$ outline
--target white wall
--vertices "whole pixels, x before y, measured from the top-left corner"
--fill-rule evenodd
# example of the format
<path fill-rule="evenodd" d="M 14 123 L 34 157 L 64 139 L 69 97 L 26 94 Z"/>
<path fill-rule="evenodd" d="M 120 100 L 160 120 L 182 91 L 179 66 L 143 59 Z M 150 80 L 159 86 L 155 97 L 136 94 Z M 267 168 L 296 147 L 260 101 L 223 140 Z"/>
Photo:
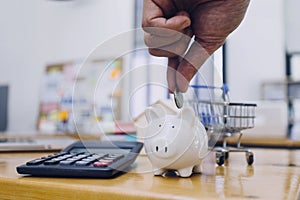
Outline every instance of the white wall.
<path fill-rule="evenodd" d="M 43 0 L 10 0 L 8 1 L 0 1 L 0 72 L 0 83 L 7 83 L 10 85 L 9 118 L 9 123 L 8 130 L 15 133 L 19 131 L 25 132 L 34 130 L 37 118 L 39 98 L 39 87 L 40 81 L 44 68 L 47 63 L 51 63 L 84 58 L 100 43 L 113 36 L 122 32 L 127 31 L 133 27 L 134 7 L 134 0 L 116 0 L 112 1 L 90 0 L 57 1 Z M 124 44 L 118 45 L 130 45 L 132 41 L 124 41 Z"/>
<path fill-rule="evenodd" d="M 255 101 L 260 99 L 260 85 L 263 81 L 272 80 L 283 80 L 285 77 L 285 41 L 284 6 L 285 0 L 251 0 L 249 8 L 246 17 L 240 27 L 233 33 L 228 41 L 228 68 L 227 70 L 228 76 L 227 80 L 229 85 L 231 99 L 235 101 Z"/>
<path fill-rule="evenodd" d="M 299 24 L 300 14 L 299 10 L 300 6 L 300 1 L 298 0 L 285 0 L 285 7 L 286 27 L 286 38 L 287 48 L 289 52 L 300 52 L 300 36 L 299 38 L 300 32 L 300 22 Z"/>

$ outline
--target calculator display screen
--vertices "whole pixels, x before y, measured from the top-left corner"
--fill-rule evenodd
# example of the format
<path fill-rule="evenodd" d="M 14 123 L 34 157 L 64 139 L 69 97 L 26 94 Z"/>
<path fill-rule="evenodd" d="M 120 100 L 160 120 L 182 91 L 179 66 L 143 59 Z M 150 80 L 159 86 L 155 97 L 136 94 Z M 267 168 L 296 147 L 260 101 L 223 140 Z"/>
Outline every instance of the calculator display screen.
<path fill-rule="evenodd" d="M 70 151 L 70 153 L 87 153 L 104 154 L 102 153 L 107 154 L 107 153 L 111 154 L 123 154 L 123 155 L 127 154 L 132 150 L 130 149 L 111 148 L 72 148 Z"/>

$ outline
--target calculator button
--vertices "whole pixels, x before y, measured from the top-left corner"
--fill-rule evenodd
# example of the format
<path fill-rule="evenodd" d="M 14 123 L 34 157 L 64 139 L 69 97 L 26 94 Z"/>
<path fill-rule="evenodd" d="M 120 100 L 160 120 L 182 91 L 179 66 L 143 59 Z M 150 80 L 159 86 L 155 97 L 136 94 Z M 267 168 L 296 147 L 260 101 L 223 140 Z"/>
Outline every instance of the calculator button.
<path fill-rule="evenodd" d="M 124 158 L 124 155 L 114 156 L 109 155 L 103 158 L 104 159 L 109 160 L 116 161 L 122 158 L 123 156 Z"/>
<path fill-rule="evenodd" d="M 108 156 L 113 158 L 117 158 L 124 157 L 124 155 L 122 154 L 109 154 Z"/>
<path fill-rule="evenodd" d="M 93 156 L 94 155 L 89 153 L 85 153 L 78 156 L 82 156 L 87 157 L 89 156 Z"/>
<path fill-rule="evenodd" d="M 93 155 L 87 158 L 95 159 L 98 159 L 104 157 L 106 155 L 104 154 L 102 155 Z"/>
<path fill-rule="evenodd" d="M 42 159 L 49 160 L 53 158 L 55 158 L 55 156 L 50 155 L 46 157 L 42 157 Z"/>
<path fill-rule="evenodd" d="M 64 159 L 61 158 L 54 158 L 50 161 L 60 161 Z"/>
<path fill-rule="evenodd" d="M 53 155 L 50 155 L 42 157 L 42 159 L 50 159 L 55 157 L 57 157 Z"/>
<path fill-rule="evenodd" d="M 67 153 L 56 153 L 58 154 L 56 154 L 48 155 L 48 156 L 44 158 L 49 160 L 50 159 L 59 157 L 64 155 Z"/>
<path fill-rule="evenodd" d="M 73 159 L 82 159 L 88 156 L 84 155 L 77 155 L 79 156 L 74 156 Z"/>
<path fill-rule="evenodd" d="M 88 157 L 81 160 L 83 161 L 87 161 L 92 162 L 98 159 L 93 157 Z"/>
<path fill-rule="evenodd" d="M 72 157 L 78 159 L 85 157 L 84 155 L 78 155 L 76 156 Z"/>
<path fill-rule="evenodd" d="M 74 156 L 76 157 L 69 158 L 66 160 L 80 160 L 82 158 L 80 157 Z"/>
<path fill-rule="evenodd" d="M 95 167 L 106 167 L 111 163 L 103 162 L 94 162 L 93 165 Z"/>
<path fill-rule="evenodd" d="M 25 164 L 27 165 L 37 165 L 41 164 L 46 160 L 44 159 L 37 159 L 30 161 Z"/>
<path fill-rule="evenodd" d="M 109 164 L 113 162 L 113 160 L 101 159 L 97 162 L 109 163 Z"/>
<path fill-rule="evenodd" d="M 78 160 L 79 159 L 69 158 L 67 159 L 66 160 L 66 161 L 70 161 L 74 162 Z"/>
<path fill-rule="evenodd" d="M 63 160 L 69 158 L 73 156 L 63 155 L 65 156 L 60 156 L 55 159 L 58 159 Z"/>
<path fill-rule="evenodd" d="M 63 153 L 59 153 L 50 155 L 52 157 L 57 157 L 62 156 L 68 153 L 64 152 Z"/>
<path fill-rule="evenodd" d="M 71 165 L 76 161 L 67 160 L 63 160 L 65 161 L 62 161 L 58 164 L 63 165 Z"/>
<path fill-rule="evenodd" d="M 80 161 L 75 162 L 75 165 L 78 166 L 85 166 L 89 164 L 91 162 Z"/>
<path fill-rule="evenodd" d="M 54 165 L 59 163 L 61 161 L 57 160 L 51 159 L 53 160 L 48 160 L 44 162 L 44 165 Z"/>
<path fill-rule="evenodd" d="M 80 161 L 88 162 L 92 162 L 96 160 L 97 159 L 85 158 Z"/>

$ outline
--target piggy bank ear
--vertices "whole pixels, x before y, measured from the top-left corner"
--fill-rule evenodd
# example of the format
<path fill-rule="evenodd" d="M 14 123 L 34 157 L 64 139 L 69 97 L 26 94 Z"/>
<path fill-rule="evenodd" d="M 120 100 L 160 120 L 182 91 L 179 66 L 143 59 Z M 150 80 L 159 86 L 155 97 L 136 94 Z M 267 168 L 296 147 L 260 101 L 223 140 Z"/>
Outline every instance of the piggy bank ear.
<path fill-rule="evenodd" d="M 181 116 L 183 120 L 186 120 L 192 123 L 194 123 L 195 118 L 195 114 L 194 110 L 190 107 L 184 107 L 181 112 Z"/>
<path fill-rule="evenodd" d="M 151 107 L 147 108 L 145 112 L 146 118 L 148 122 L 149 123 L 154 120 L 162 117 L 166 114 L 165 113 L 163 109 L 160 105 L 154 105 Z"/>

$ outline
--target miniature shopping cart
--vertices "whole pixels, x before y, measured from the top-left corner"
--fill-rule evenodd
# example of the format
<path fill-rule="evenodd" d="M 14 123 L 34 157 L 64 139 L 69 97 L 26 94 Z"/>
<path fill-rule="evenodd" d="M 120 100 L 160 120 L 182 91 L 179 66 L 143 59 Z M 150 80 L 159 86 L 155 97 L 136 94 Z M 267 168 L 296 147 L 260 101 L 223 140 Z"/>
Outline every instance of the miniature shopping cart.
<path fill-rule="evenodd" d="M 246 158 L 248 165 L 252 165 L 254 161 L 254 156 L 253 152 L 249 149 L 242 147 L 241 144 L 242 130 L 249 129 L 254 127 L 255 112 L 256 104 L 244 103 L 234 103 L 229 101 L 228 88 L 224 86 L 220 88 L 209 86 L 205 86 L 193 85 L 189 87 L 191 87 L 192 93 L 192 97 L 187 100 L 189 105 L 192 106 L 195 112 L 199 119 L 205 127 L 207 131 L 209 138 L 209 148 L 216 152 L 216 162 L 219 166 L 223 165 L 225 161 L 229 158 L 229 152 L 245 152 Z M 227 146 L 227 139 L 232 136 L 237 134 L 238 136 L 236 147 Z M 204 95 L 199 91 L 204 89 L 210 91 Z M 220 90 L 221 88 L 222 94 L 220 95 L 216 94 L 215 90 Z M 217 142 L 222 142 L 222 146 L 216 146 Z"/>

